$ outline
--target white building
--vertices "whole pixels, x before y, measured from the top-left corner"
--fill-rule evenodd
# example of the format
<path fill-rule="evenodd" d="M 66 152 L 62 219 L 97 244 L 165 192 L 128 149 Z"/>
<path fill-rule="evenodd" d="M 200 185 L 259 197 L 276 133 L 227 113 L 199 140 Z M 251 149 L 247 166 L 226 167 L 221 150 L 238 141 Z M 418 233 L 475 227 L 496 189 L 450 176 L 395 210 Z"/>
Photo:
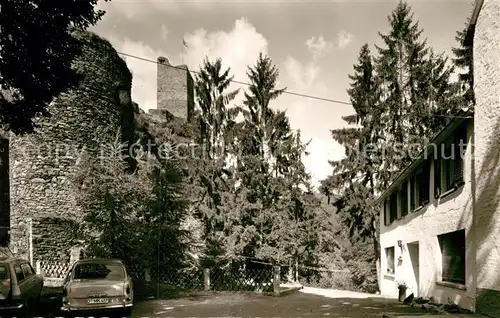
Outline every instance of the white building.
<path fill-rule="evenodd" d="M 437 302 L 446 303 L 450 300 L 463 308 L 494 317 L 500 317 L 500 21 L 500 0 L 477 0 L 470 24 L 467 42 L 473 46 L 474 56 L 474 87 L 476 102 L 473 118 L 455 118 L 437 135 L 420 157 L 401 173 L 379 199 L 381 206 L 380 242 L 381 246 L 381 294 L 398 297 L 397 281 L 404 280 L 408 286 L 407 295 L 412 293 L 417 297 L 433 297 Z M 463 156 L 456 155 L 451 160 L 449 154 L 454 148 L 457 155 L 460 150 L 460 140 L 464 140 Z"/>

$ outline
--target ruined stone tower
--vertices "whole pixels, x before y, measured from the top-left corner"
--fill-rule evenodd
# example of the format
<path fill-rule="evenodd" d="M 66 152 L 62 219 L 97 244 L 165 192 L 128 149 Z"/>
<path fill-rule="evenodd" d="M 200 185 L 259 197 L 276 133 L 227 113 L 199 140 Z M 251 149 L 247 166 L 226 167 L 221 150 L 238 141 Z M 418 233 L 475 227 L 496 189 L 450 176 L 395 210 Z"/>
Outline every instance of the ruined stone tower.
<path fill-rule="evenodd" d="M 166 57 L 158 57 L 157 74 L 157 109 L 150 109 L 148 113 L 164 118 L 168 118 L 172 116 L 186 120 L 190 119 L 194 110 L 194 81 L 186 65 L 172 66 Z"/>
<path fill-rule="evenodd" d="M 77 202 L 78 192 L 73 182 L 73 176 L 79 167 L 78 159 L 84 152 L 95 158 L 99 158 L 120 132 L 124 141 L 129 141 L 133 132 L 133 107 L 130 96 L 132 81 L 132 76 L 126 64 L 109 42 L 91 33 L 76 34 L 83 44 L 83 53 L 74 60 L 74 71 L 82 77 L 79 86 L 56 97 L 48 109 L 52 116 L 38 118 L 36 132 L 23 136 L 10 136 L 7 151 L 2 152 L 4 160 L 8 155 L 9 182 L 1 183 L 0 188 L 10 186 L 9 208 L 3 206 L 2 210 L 11 213 L 0 216 L 2 223 L 10 223 L 9 238 L 3 237 L 3 244 L 7 242 L 16 255 L 36 261 L 47 262 L 69 262 L 72 248 L 80 244 L 81 235 L 79 227 L 83 214 Z M 0 177 L 5 180 L 5 168 Z"/>

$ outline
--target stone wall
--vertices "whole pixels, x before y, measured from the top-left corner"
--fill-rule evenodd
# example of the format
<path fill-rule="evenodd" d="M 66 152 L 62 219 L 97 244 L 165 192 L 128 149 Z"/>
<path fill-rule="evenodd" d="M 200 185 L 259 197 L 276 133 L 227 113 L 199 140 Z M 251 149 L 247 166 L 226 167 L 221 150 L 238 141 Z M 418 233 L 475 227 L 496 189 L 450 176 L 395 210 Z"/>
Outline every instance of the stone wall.
<path fill-rule="evenodd" d="M 477 284 L 478 290 L 476 302 L 476 312 L 496 317 L 500 316 L 500 265 L 500 21 L 500 0 L 485 0 L 476 23 L 474 39 L 474 88 L 476 101 L 475 110 L 475 178 L 476 183 L 475 202 L 475 220 L 477 240 Z"/>
<path fill-rule="evenodd" d="M 32 225 L 32 230 L 33 258 L 34 262 L 41 260 L 46 262 L 61 263 L 70 263 L 70 251 L 72 247 L 80 245 L 82 237 L 80 227 L 80 223 L 72 219 L 56 217 L 47 217 L 33 220 Z"/>
<path fill-rule="evenodd" d="M 193 113 L 194 107 L 194 82 L 186 65 L 172 66 L 167 59 L 163 57 L 158 57 L 157 76 L 157 109 L 165 109 L 174 116 L 185 119 L 189 119 Z"/>
<path fill-rule="evenodd" d="M 69 220 L 79 221 L 83 215 L 76 202 L 77 191 L 73 184 L 73 175 L 77 168 L 78 159 L 84 151 L 93 156 L 105 155 L 106 147 L 114 141 L 118 132 L 129 137 L 133 135 L 130 130 L 133 125 L 133 108 L 130 96 L 132 76 L 125 63 L 118 55 L 110 43 L 91 33 L 83 33 L 75 35 L 84 43 L 82 54 L 74 62 L 75 73 L 82 77 L 78 87 L 57 97 L 48 109 L 51 116 L 37 119 L 38 126 L 34 134 L 10 137 L 10 200 L 11 212 L 10 225 L 13 230 L 10 239 L 11 249 L 21 256 L 27 257 L 26 240 L 21 233 L 25 233 L 27 218 L 39 220 L 40 231 L 37 235 L 34 254 L 40 259 L 56 257 L 62 259 L 69 258 L 70 251 L 66 249 L 74 239 L 74 232 L 67 228 Z M 48 221 L 51 218 L 57 218 L 61 221 Z M 60 244 L 68 242 L 68 246 Z"/>
<path fill-rule="evenodd" d="M 10 218 L 9 177 L 9 140 L 0 136 L 0 245 L 5 247 L 8 243 L 8 232 L 10 224 Z"/>

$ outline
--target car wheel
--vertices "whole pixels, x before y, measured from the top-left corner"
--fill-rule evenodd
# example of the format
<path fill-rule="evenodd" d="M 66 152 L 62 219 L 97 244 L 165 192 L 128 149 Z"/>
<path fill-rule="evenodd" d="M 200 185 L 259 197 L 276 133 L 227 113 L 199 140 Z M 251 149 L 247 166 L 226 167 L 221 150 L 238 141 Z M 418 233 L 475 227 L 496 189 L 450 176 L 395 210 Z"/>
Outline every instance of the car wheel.
<path fill-rule="evenodd" d="M 132 317 L 132 308 L 128 307 L 129 308 L 124 309 L 122 313 L 121 317 L 125 317 L 127 318 Z"/>
<path fill-rule="evenodd" d="M 21 312 L 21 317 L 28 318 L 32 317 L 31 316 L 32 300 L 29 298 L 28 297 L 25 301 L 24 305 Z M 34 308 L 36 308 L 35 306 Z"/>

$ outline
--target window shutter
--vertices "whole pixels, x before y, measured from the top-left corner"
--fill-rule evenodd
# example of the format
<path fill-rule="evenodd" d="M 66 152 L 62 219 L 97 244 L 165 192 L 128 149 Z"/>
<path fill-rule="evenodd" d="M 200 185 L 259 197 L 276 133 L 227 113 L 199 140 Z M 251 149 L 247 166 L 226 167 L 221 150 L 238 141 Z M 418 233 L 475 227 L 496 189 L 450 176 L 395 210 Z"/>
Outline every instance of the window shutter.
<path fill-rule="evenodd" d="M 397 219 L 397 192 L 394 192 L 390 197 L 390 221 L 391 223 L 395 220 Z"/>
<path fill-rule="evenodd" d="M 455 158 L 454 162 L 455 164 L 454 179 L 455 187 L 463 183 L 463 173 L 464 163 L 463 156 L 465 152 L 465 147 L 460 147 L 461 141 L 465 145 L 467 141 L 467 136 L 466 127 L 461 127 L 457 130 L 457 134 L 455 136 L 455 149 L 454 154 Z"/>
<path fill-rule="evenodd" d="M 422 202 L 423 206 L 429 202 L 430 182 L 430 171 L 428 162 L 427 161 L 424 165 L 423 170 L 421 181 L 421 185 L 422 189 L 421 194 Z"/>
<path fill-rule="evenodd" d="M 389 225 L 389 216 L 387 204 L 387 199 L 385 199 L 384 202 L 384 225 Z"/>
<path fill-rule="evenodd" d="M 401 213 L 402 217 L 406 216 L 408 213 L 408 185 L 407 181 L 405 181 L 402 186 L 401 195 L 401 201 L 400 199 L 401 205 Z"/>
<path fill-rule="evenodd" d="M 410 180 L 410 211 L 413 211 L 415 208 L 415 178 L 413 175 Z"/>
<path fill-rule="evenodd" d="M 435 198 L 438 198 L 440 196 L 441 192 L 441 161 L 438 156 L 438 158 L 434 160 L 434 192 Z"/>

